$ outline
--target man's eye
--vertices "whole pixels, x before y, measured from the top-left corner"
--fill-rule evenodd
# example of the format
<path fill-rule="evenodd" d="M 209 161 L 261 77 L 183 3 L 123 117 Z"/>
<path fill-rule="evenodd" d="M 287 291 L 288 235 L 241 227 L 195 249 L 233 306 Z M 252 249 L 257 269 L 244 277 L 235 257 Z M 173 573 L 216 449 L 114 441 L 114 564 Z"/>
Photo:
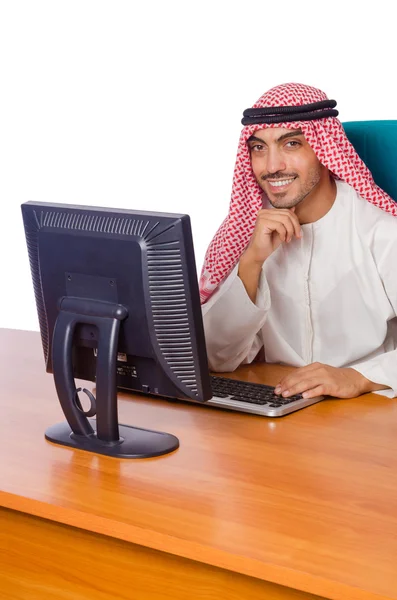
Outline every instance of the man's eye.
<path fill-rule="evenodd" d="M 290 147 L 295 147 L 300 146 L 300 143 L 297 141 L 288 141 L 286 145 Z"/>
<path fill-rule="evenodd" d="M 260 144 L 256 144 L 251 146 L 251 151 L 260 152 L 264 150 L 264 146 Z"/>

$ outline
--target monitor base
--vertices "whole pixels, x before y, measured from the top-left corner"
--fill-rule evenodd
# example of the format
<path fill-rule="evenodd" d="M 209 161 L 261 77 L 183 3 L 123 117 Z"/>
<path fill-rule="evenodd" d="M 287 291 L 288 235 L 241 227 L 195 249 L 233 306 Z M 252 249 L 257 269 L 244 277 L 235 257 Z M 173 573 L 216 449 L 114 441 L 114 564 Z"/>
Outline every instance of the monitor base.
<path fill-rule="evenodd" d="M 86 436 L 74 434 L 67 422 L 59 423 L 49 427 L 45 433 L 45 437 L 48 441 L 65 446 L 117 458 L 147 458 L 159 456 L 169 453 L 175 450 L 179 447 L 179 439 L 171 434 L 123 425 L 119 424 L 119 432 L 120 438 L 118 441 L 108 442 L 98 439 L 95 430 L 95 420 L 90 420 L 94 433 Z"/>

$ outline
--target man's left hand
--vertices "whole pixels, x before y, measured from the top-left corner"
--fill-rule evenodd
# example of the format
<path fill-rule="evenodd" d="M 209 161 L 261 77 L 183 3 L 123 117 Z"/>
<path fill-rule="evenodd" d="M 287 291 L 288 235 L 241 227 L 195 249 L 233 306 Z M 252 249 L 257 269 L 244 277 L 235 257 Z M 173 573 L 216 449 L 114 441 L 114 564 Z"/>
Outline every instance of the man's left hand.
<path fill-rule="evenodd" d="M 301 394 L 306 398 L 313 398 L 321 395 L 332 396 L 338 398 L 352 398 L 368 392 L 386 388 L 386 386 L 377 385 L 367 379 L 357 371 L 352 368 L 337 368 L 327 365 L 319 363 L 313 363 L 307 366 L 299 368 L 282 379 L 276 387 L 276 393 L 284 397 L 288 397 L 297 394 Z"/>

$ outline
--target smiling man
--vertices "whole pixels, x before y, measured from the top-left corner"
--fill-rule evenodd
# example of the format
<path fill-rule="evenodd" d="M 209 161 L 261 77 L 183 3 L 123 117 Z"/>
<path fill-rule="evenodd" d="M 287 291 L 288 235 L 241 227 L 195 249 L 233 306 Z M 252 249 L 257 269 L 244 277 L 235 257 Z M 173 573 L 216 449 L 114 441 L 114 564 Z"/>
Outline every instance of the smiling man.
<path fill-rule="evenodd" d="M 388 390 L 388 395 L 397 395 L 397 277 L 394 266 L 397 256 L 397 204 L 375 184 L 369 171 L 351 146 L 337 117 L 336 102 L 315 88 L 299 84 L 286 84 L 269 90 L 251 109 L 245 110 L 235 171 L 229 214 L 217 232 L 207 252 L 200 283 L 203 314 L 210 368 L 216 371 L 232 371 L 240 365 L 261 358 L 267 362 L 288 364 L 299 368 L 279 382 L 276 392 L 286 397 L 299 393 L 308 398 L 324 394 L 347 399 L 370 391 Z"/>

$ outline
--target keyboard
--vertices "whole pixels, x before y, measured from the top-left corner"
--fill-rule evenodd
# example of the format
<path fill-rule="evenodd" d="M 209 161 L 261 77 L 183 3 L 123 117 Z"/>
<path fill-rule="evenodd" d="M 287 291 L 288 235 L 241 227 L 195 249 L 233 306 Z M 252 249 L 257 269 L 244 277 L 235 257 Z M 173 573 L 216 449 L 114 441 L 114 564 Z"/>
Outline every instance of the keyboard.
<path fill-rule="evenodd" d="M 216 376 L 210 376 L 213 396 L 206 404 L 226 409 L 272 417 L 282 416 L 323 400 L 323 396 L 319 396 L 314 398 L 306 399 L 300 394 L 285 398 L 274 393 L 274 387 L 266 385 L 253 383 Z"/>

